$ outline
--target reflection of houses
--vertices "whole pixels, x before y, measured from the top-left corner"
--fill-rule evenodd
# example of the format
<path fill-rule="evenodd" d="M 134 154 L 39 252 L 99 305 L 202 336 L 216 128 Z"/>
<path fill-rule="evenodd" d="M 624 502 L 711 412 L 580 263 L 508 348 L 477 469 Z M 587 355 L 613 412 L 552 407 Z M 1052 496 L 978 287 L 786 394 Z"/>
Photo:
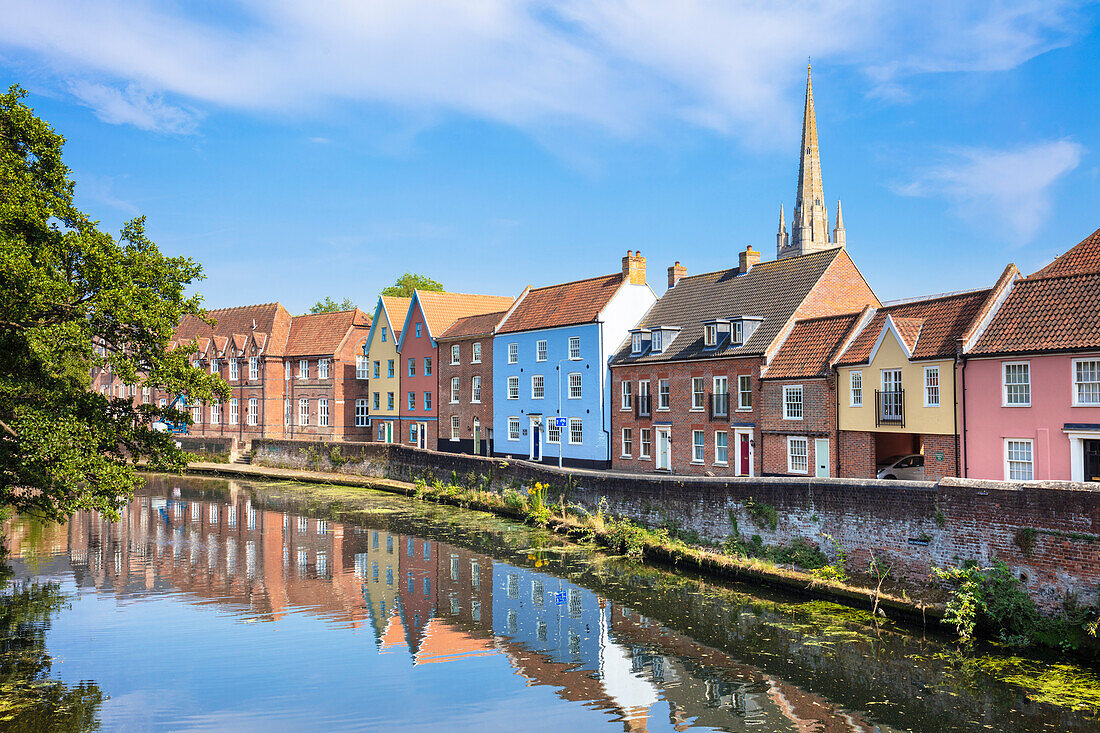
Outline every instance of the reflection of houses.
<path fill-rule="evenodd" d="M 372 624 L 376 633 L 376 642 L 381 646 L 387 637 L 388 627 L 396 610 L 398 594 L 397 586 L 399 569 L 399 557 L 397 551 L 399 536 L 384 530 L 374 529 L 363 530 L 368 536 L 368 542 L 354 557 L 354 574 L 361 584 L 363 596 L 366 601 Z"/>
<path fill-rule="evenodd" d="M 428 623 L 434 614 L 435 608 L 434 582 L 436 573 L 436 556 L 434 543 L 428 540 L 402 535 L 399 539 L 400 569 L 401 575 L 398 588 L 399 609 L 405 629 L 408 644 L 411 652 L 416 653 Z"/>

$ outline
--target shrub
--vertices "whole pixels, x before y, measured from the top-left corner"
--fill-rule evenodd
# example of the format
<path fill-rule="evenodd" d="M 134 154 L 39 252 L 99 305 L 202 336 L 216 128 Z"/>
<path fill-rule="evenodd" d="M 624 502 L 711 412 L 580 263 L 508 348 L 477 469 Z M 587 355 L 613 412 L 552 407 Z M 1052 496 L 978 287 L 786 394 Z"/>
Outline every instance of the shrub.
<path fill-rule="evenodd" d="M 755 525 L 762 529 L 769 529 L 773 531 L 777 530 L 777 513 L 773 506 L 763 503 L 759 503 L 750 498 L 745 503 L 745 509 Z"/>

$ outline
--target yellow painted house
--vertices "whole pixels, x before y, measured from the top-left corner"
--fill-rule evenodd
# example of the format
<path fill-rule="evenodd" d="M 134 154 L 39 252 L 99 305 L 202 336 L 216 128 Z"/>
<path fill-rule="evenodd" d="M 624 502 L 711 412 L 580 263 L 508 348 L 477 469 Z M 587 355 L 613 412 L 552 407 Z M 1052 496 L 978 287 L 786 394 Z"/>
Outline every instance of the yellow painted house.
<path fill-rule="evenodd" d="M 400 361 L 398 347 L 401 334 L 412 300 L 404 297 L 380 296 L 375 311 L 366 347 L 369 366 L 370 392 L 369 411 L 374 441 L 394 443 L 394 436 L 400 436 Z"/>
<path fill-rule="evenodd" d="M 961 399 L 956 386 L 959 349 L 986 323 L 1017 273 L 1011 265 L 993 288 L 929 297 L 891 304 L 865 314 L 863 323 L 837 363 L 837 413 L 842 477 L 874 478 L 881 470 L 885 477 L 931 480 L 960 474 L 959 424 Z"/>

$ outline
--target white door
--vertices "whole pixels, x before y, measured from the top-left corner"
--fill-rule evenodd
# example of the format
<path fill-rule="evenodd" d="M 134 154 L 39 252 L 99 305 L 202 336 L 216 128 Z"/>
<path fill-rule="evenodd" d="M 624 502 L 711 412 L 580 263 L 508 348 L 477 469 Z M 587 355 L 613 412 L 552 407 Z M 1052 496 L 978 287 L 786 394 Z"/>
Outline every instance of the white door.
<path fill-rule="evenodd" d="M 829 477 L 829 439 L 815 439 L 815 454 L 816 468 L 815 477 Z"/>
<path fill-rule="evenodd" d="M 671 448 L 671 442 L 670 427 L 656 428 L 657 443 L 656 464 L 656 468 L 670 470 Z"/>

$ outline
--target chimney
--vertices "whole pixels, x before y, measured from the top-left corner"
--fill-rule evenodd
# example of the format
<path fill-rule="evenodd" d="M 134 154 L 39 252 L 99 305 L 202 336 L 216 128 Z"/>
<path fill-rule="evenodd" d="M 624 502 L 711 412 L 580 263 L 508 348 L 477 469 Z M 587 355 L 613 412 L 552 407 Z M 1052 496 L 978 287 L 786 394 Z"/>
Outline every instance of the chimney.
<path fill-rule="evenodd" d="M 629 284 L 636 285 L 646 285 L 646 261 L 640 251 L 634 252 L 628 250 L 627 254 L 622 260 L 622 269 L 624 277 Z"/>
<path fill-rule="evenodd" d="M 750 271 L 752 267 L 759 263 L 761 257 L 760 252 L 753 250 L 752 246 L 748 244 L 746 250 L 740 253 L 739 258 L 739 274 L 745 274 Z"/>
<path fill-rule="evenodd" d="M 686 267 L 682 266 L 680 262 L 676 261 L 674 265 L 668 268 L 668 288 L 673 288 L 682 277 L 686 276 Z"/>

